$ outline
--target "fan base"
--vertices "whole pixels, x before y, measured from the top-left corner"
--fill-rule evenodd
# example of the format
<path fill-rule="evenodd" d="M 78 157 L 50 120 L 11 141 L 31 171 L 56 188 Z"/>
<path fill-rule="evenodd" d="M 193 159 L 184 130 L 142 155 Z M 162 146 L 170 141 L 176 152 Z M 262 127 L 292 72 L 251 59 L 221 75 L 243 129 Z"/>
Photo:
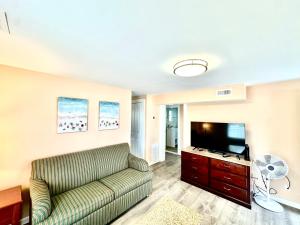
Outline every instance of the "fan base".
<path fill-rule="evenodd" d="M 262 207 L 270 211 L 279 213 L 283 212 L 284 209 L 283 208 L 280 204 L 275 201 L 271 199 L 267 199 L 266 197 L 261 195 L 258 195 L 254 197 L 255 202 Z"/>

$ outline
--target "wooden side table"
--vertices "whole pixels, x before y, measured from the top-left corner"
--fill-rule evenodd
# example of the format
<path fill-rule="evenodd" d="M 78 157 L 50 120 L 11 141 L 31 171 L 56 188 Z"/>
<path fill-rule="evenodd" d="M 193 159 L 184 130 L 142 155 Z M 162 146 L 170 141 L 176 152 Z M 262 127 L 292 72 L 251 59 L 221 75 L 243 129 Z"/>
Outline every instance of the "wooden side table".
<path fill-rule="evenodd" d="M 22 196 L 21 195 L 21 185 L 16 187 L 5 190 L 0 191 L 0 225 L 6 225 L 10 224 L 15 225 L 19 224 L 21 217 Z"/>

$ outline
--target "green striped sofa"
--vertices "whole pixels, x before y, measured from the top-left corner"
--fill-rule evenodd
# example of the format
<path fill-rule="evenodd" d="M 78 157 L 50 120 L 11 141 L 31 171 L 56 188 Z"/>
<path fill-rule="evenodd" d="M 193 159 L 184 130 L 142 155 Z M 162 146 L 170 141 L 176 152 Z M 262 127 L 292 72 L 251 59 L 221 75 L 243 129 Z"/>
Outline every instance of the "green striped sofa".
<path fill-rule="evenodd" d="M 108 223 L 150 194 L 152 190 L 152 172 L 149 171 L 149 167 L 147 162 L 130 154 L 129 145 L 124 143 L 74 153 L 36 160 L 32 162 L 32 170 L 30 184 L 31 210 L 31 221 L 33 225 L 65 225 L 69 224 L 84 225 L 100 225 Z"/>

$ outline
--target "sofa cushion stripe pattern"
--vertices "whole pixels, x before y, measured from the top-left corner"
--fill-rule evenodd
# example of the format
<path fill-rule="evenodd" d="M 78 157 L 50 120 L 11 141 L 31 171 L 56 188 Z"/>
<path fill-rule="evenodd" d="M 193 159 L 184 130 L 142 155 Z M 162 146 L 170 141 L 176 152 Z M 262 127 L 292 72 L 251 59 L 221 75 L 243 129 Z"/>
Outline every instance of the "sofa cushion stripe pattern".
<path fill-rule="evenodd" d="M 52 196 L 63 192 L 80 186 L 90 182 L 94 180 L 94 168 L 93 151 L 85 151 L 81 152 L 58 156 L 32 161 L 32 179 L 40 179 L 45 181 L 49 186 L 50 195 Z"/>
<path fill-rule="evenodd" d="M 36 160 L 32 162 L 32 179 L 40 179 L 45 181 L 49 186 L 50 195 L 52 196 L 77 187 L 82 185 L 102 178 L 124 169 L 128 168 L 128 162 L 129 146 L 127 143 L 123 143 L 89 150 L 47 158 Z"/>
<path fill-rule="evenodd" d="M 139 158 L 130 153 L 129 153 L 128 157 L 129 167 L 140 171 L 145 172 L 149 170 L 149 167 L 147 161 Z"/>
<path fill-rule="evenodd" d="M 32 203 L 33 211 L 32 218 L 35 224 L 40 222 L 44 220 L 50 215 L 51 211 L 51 201 L 47 185 L 44 181 L 40 180 L 31 180 L 30 183 L 30 192 Z"/>
<path fill-rule="evenodd" d="M 150 194 L 151 187 L 143 184 L 147 183 L 151 183 L 152 174 L 149 170 L 147 162 L 132 155 L 129 155 L 130 149 L 128 143 L 123 143 L 94 149 L 36 160 L 32 162 L 32 173 L 31 178 L 33 181 L 30 187 L 30 193 L 32 200 L 32 225 L 66 225 L 73 224 L 85 218 L 88 225 L 92 220 L 91 224 L 104 224 L 110 221 L 133 204 Z"/>
<path fill-rule="evenodd" d="M 83 186 L 69 191 L 56 196 L 52 198 L 53 206 L 53 210 L 51 215 L 45 220 L 39 224 L 48 225 L 58 225 L 71 224 L 93 212 L 97 209 L 100 208 L 110 202 L 115 198 L 113 197 L 114 193 L 108 188 L 104 185 L 97 181 L 96 181 Z"/>
<path fill-rule="evenodd" d="M 123 170 L 127 168 L 128 168 L 128 155 L 130 150 L 128 144 L 117 144 L 119 145 L 114 145 L 105 147 L 105 151 L 103 148 L 96 149 L 94 152 L 95 162 L 97 166 L 96 165 L 95 172 L 96 172 L 95 176 L 97 180 L 115 173 L 116 172 Z"/>
<path fill-rule="evenodd" d="M 131 191 L 112 202 L 82 219 L 74 224 L 75 225 L 104 225 L 106 224 L 114 218 L 115 218 L 120 215 L 140 201 L 146 197 L 152 190 L 152 182 L 150 181 Z"/>
<path fill-rule="evenodd" d="M 104 178 L 100 180 L 101 182 L 114 191 L 115 195 L 115 199 L 126 193 L 136 188 L 152 179 L 152 172 L 143 172 L 130 168 L 128 168 L 112 175 Z"/>
<path fill-rule="evenodd" d="M 101 208 L 94 212 L 83 218 L 77 222 L 72 225 L 105 225 L 116 217 L 115 211 L 113 210 L 114 208 L 114 201 L 110 203 Z"/>
<path fill-rule="evenodd" d="M 151 193 L 152 189 L 152 181 L 150 181 L 129 192 L 123 195 L 119 198 L 115 200 L 116 211 L 117 215 L 119 215 L 123 213 L 129 208 L 133 206 L 141 200 L 146 197 Z"/>

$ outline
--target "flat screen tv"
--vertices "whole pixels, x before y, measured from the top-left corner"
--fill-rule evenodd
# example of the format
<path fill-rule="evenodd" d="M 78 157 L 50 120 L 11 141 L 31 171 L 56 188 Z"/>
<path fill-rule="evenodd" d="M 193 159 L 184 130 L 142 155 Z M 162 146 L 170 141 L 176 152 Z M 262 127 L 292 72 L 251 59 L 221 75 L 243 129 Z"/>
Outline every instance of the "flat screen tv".
<path fill-rule="evenodd" d="M 198 148 L 202 148 L 217 152 L 228 153 L 243 154 L 245 147 L 245 124 L 241 123 L 224 123 L 202 122 L 191 122 L 191 146 Z"/>

